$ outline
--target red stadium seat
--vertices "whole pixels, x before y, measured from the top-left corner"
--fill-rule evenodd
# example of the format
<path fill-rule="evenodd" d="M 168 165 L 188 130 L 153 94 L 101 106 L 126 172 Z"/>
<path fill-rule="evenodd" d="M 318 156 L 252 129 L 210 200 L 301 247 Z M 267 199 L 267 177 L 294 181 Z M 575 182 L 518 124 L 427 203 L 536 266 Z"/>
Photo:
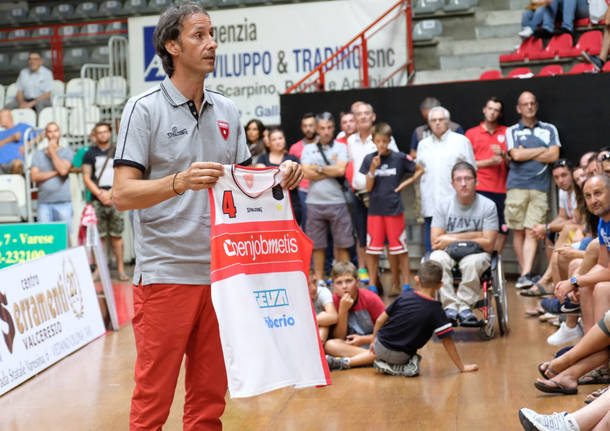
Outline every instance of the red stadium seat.
<path fill-rule="evenodd" d="M 498 70 L 489 70 L 484 72 L 480 75 L 479 80 L 491 80 L 502 79 L 502 75 L 500 71 Z"/>
<path fill-rule="evenodd" d="M 610 62 L 606 62 L 604 65 L 602 70 L 605 72 L 610 72 Z"/>
<path fill-rule="evenodd" d="M 595 69 L 593 65 L 589 63 L 576 63 L 572 68 L 569 73 L 569 74 L 573 74 L 590 73 L 595 71 Z"/>
<path fill-rule="evenodd" d="M 542 40 L 538 38 L 532 38 L 530 37 L 522 42 L 518 49 L 512 53 L 500 55 L 499 60 L 502 63 L 506 63 L 523 61 L 530 58 L 530 54 L 534 52 L 542 51 Z"/>
<path fill-rule="evenodd" d="M 587 27 L 591 25 L 591 22 L 589 18 L 588 17 L 586 18 L 579 19 L 574 21 L 574 27 L 576 28 L 583 27 Z"/>
<path fill-rule="evenodd" d="M 533 60 L 552 59 L 559 55 L 561 57 L 561 53 L 570 52 L 574 51 L 573 44 L 573 40 L 571 35 L 567 33 L 566 33 L 552 37 L 544 50 L 531 53 L 529 58 Z M 576 55 L 580 55 L 579 51 Z"/>
<path fill-rule="evenodd" d="M 593 55 L 599 55 L 601 50 L 602 38 L 602 32 L 597 30 L 592 30 L 594 31 L 589 31 L 583 34 L 575 46 L 575 50 L 577 50 L 579 55 L 581 51 L 585 51 Z"/>
<path fill-rule="evenodd" d="M 508 75 L 509 78 L 528 78 L 532 76 L 533 76 L 533 74 L 530 68 L 526 67 L 519 67 L 510 71 Z"/>
<path fill-rule="evenodd" d="M 546 65 L 538 74 L 538 76 L 551 76 L 560 75 L 564 73 L 561 65 Z"/>

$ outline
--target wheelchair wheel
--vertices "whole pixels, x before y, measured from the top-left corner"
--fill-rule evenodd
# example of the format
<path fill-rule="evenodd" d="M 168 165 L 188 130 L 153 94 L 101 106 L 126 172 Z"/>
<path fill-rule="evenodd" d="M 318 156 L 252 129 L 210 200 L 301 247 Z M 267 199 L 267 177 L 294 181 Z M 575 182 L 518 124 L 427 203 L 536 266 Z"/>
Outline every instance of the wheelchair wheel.
<path fill-rule="evenodd" d="M 494 295 L 491 283 L 488 283 L 486 294 L 482 301 L 487 313 L 487 318 L 482 320 L 483 324 L 479 329 L 479 335 L 482 340 L 489 340 L 495 337 L 495 325 L 496 315 L 494 311 Z"/>
<path fill-rule="evenodd" d="M 493 287 L 499 330 L 501 335 L 507 335 L 510 329 L 509 324 L 508 309 L 508 305 L 503 267 L 501 256 L 498 255 L 495 270 L 492 271 L 493 279 Z"/>

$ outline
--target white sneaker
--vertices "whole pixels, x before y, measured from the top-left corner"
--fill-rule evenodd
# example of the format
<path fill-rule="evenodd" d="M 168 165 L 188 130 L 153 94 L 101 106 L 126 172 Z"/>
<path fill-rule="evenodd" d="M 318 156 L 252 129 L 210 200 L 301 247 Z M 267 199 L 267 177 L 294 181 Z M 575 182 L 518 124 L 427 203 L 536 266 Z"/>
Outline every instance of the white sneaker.
<path fill-rule="evenodd" d="M 558 413 L 554 413 L 551 415 L 541 415 L 530 409 L 522 408 L 519 412 L 519 418 L 523 428 L 527 431 L 580 431 L 579 426 L 572 415 L 566 412 Z"/>
<path fill-rule="evenodd" d="M 522 29 L 518 34 L 522 39 L 526 39 L 532 36 L 533 35 L 533 31 L 530 27 L 526 26 L 527 27 L 523 27 Z"/>
<path fill-rule="evenodd" d="M 566 323 L 562 322 L 558 330 L 553 334 L 547 338 L 547 343 L 556 346 L 562 345 L 580 339 L 584 335 L 582 330 L 578 324 L 573 328 L 567 327 Z"/>

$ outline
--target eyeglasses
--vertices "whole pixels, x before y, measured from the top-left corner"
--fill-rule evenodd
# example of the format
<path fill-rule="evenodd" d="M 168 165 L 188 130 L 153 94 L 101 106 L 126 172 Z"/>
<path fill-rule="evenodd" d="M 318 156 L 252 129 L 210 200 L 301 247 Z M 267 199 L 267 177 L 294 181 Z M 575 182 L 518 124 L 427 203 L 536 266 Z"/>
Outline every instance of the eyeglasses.
<path fill-rule="evenodd" d="M 553 163 L 552 168 L 553 169 L 555 169 L 561 167 L 565 167 L 570 168 L 570 164 L 569 164 L 568 160 L 564 159 L 560 159 Z"/>
<path fill-rule="evenodd" d="M 609 159 L 610 159 L 610 153 L 605 153 L 596 160 L 601 163 Z"/>

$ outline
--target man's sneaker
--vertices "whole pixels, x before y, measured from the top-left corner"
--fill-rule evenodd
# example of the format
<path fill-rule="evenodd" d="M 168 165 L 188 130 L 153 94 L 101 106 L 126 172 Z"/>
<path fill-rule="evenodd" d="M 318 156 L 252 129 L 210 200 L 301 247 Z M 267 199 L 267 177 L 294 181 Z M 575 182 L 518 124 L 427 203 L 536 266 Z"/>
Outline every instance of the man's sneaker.
<path fill-rule="evenodd" d="M 447 308 L 445 309 L 444 310 L 445 314 L 448 319 L 452 324 L 453 326 L 457 326 L 457 318 L 458 314 L 457 310 L 451 308 Z"/>
<path fill-rule="evenodd" d="M 406 365 L 405 368 L 403 375 L 407 377 L 413 377 L 419 375 L 420 368 L 419 367 L 421 360 L 421 356 L 417 354 L 414 354 Z"/>
<path fill-rule="evenodd" d="M 344 357 L 335 357 L 330 355 L 326 355 L 326 359 L 330 370 L 343 370 L 348 369 L 350 368 L 349 359 L 350 358 Z"/>
<path fill-rule="evenodd" d="M 362 269 L 358 269 L 358 277 L 361 283 L 369 283 L 369 276 L 368 272 L 366 268 L 360 268 Z"/>
<path fill-rule="evenodd" d="M 580 304 L 570 301 L 566 295 L 564 302 L 560 307 L 561 313 L 568 314 L 580 314 L 581 311 Z"/>
<path fill-rule="evenodd" d="M 405 368 L 407 364 L 390 364 L 385 361 L 377 359 L 373 363 L 373 367 L 377 370 L 389 375 L 396 376 L 403 376 L 405 372 Z"/>
<path fill-rule="evenodd" d="M 530 287 L 535 283 L 530 279 L 529 274 L 527 274 L 519 277 L 515 285 L 516 288 L 520 289 Z"/>
<path fill-rule="evenodd" d="M 553 334 L 547 338 L 547 343 L 551 345 L 557 346 L 569 343 L 575 341 L 579 339 L 584 335 L 582 330 L 578 324 L 573 328 L 569 328 L 564 321 L 560 326 L 558 330 Z"/>
<path fill-rule="evenodd" d="M 534 32 L 533 31 L 531 27 L 526 26 L 522 28 L 522 29 L 518 34 L 522 39 L 526 39 L 532 36 Z"/>
<path fill-rule="evenodd" d="M 604 66 L 604 62 L 597 56 L 590 54 L 585 51 L 581 51 L 581 54 L 585 60 L 594 66 L 596 72 L 601 72 Z"/>
<path fill-rule="evenodd" d="M 524 430 L 529 431 L 580 431 L 579 426 L 572 415 L 566 412 L 558 413 L 554 413 L 551 415 L 541 415 L 530 409 L 522 408 L 519 412 L 519 418 Z"/>

